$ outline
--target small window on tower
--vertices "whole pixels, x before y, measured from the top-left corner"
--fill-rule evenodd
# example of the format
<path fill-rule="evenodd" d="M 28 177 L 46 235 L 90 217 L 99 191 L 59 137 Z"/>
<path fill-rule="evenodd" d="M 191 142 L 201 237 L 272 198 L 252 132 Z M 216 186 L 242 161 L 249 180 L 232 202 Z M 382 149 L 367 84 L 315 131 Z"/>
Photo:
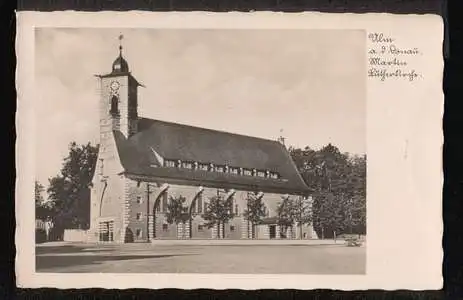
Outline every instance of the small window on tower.
<path fill-rule="evenodd" d="M 111 99 L 111 103 L 110 113 L 113 115 L 118 115 L 119 113 L 118 105 L 119 101 L 118 97 L 114 95 Z"/>

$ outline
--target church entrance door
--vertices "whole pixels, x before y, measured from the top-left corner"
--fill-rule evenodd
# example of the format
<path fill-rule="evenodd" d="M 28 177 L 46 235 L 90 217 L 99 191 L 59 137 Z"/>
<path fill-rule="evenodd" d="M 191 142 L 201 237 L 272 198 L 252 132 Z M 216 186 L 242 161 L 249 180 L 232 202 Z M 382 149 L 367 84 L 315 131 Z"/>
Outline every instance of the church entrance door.
<path fill-rule="evenodd" d="M 275 239 L 276 237 L 276 225 L 269 225 L 269 238 L 271 239 Z"/>

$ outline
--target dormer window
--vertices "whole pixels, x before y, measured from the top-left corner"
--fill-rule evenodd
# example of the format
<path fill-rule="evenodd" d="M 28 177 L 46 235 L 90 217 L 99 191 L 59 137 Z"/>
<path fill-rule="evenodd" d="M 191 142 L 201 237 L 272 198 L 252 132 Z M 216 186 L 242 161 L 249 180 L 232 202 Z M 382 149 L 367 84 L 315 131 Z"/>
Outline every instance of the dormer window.
<path fill-rule="evenodd" d="M 110 114 L 113 115 L 118 115 L 119 113 L 118 105 L 119 101 L 118 97 L 115 95 L 113 95 L 111 99 L 110 108 Z"/>
<path fill-rule="evenodd" d="M 270 172 L 270 178 L 274 179 L 278 179 L 279 177 L 278 173 L 272 172 Z"/>
<path fill-rule="evenodd" d="M 199 170 L 206 171 L 208 171 L 209 167 L 209 165 L 207 164 L 199 164 Z"/>
<path fill-rule="evenodd" d="M 165 160 L 165 167 L 175 167 L 175 161 L 171 160 Z"/>
<path fill-rule="evenodd" d="M 193 164 L 190 162 L 182 162 L 182 168 L 191 169 L 193 168 Z"/>
<path fill-rule="evenodd" d="M 253 175 L 251 170 L 247 169 L 243 169 L 243 173 L 242 174 L 246 176 L 252 176 Z"/>
<path fill-rule="evenodd" d="M 234 167 L 230 167 L 229 169 L 229 173 L 238 175 L 239 173 L 239 169 Z"/>

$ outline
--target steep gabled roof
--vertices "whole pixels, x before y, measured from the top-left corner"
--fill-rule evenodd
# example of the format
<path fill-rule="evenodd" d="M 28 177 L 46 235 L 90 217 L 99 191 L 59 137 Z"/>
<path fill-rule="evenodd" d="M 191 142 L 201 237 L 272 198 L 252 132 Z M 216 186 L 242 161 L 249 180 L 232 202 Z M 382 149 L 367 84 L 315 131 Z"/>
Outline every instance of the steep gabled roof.
<path fill-rule="evenodd" d="M 139 122 L 139 132 L 127 139 L 119 131 L 114 133 L 122 165 L 128 174 L 194 181 L 199 183 L 210 182 L 240 186 L 251 186 L 264 190 L 278 190 L 282 192 L 291 192 L 306 193 L 308 189 L 285 147 L 276 141 L 252 137 L 219 131 L 151 119 L 141 118 Z M 155 155 L 154 151 L 165 159 L 169 159 L 238 167 L 276 172 L 280 175 L 279 179 L 266 178 L 205 171 L 165 167 L 161 165 Z"/>

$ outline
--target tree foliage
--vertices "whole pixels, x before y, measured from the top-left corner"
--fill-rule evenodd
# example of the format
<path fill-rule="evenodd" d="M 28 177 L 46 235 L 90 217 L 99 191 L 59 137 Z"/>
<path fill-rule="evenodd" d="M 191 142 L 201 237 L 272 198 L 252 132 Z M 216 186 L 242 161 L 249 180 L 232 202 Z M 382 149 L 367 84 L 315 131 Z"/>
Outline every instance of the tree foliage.
<path fill-rule="evenodd" d="M 248 193 L 246 200 L 247 202 L 246 208 L 243 213 L 244 218 L 250 223 L 251 229 L 251 238 L 255 238 L 255 226 L 260 223 L 262 219 L 266 216 L 266 209 L 265 205 L 262 200 L 262 197 L 259 197 L 257 193 Z"/>
<path fill-rule="evenodd" d="M 189 219 L 188 207 L 185 204 L 186 198 L 182 196 L 174 197 L 171 196 L 167 205 L 167 210 L 166 214 L 167 222 L 170 224 L 175 223 L 177 227 L 181 224 L 183 229 L 182 232 L 182 238 L 185 238 L 186 231 L 185 228 L 186 224 Z"/>
<path fill-rule="evenodd" d="M 313 222 L 314 228 L 320 237 L 329 237 L 344 232 L 365 233 L 366 227 L 366 156 L 352 156 L 347 153 L 341 153 L 338 148 L 330 144 L 317 151 L 308 148 L 302 149 L 291 148 L 290 153 L 303 178 L 306 183 L 313 191 Z"/>
<path fill-rule="evenodd" d="M 224 228 L 224 224 L 228 223 L 234 216 L 232 204 L 233 204 L 232 197 L 225 197 L 221 195 L 217 195 L 209 198 L 209 202 L 206 204 L 206 208 L 202 218 L 206 221 L 205 225 L 209 228 L 216 226 L 218 230 L 217 238 L 223 238 L 225 235 Z M 220 236 L 220 229 L 222 225 L 222 236 Z"/>
<path fill-rule="evenodd" d="M 277 208 L 277 212 L 278 224 L 281 228 L 281 232 L 285 232 L 288 227 L 292 227 L 294 223 L 301 229 L 299 236 L 302 240 L 302 226 L 306 224 L 312 224 L 312 207 L 310 199 L 302 197 L 297 197 L 293 198 L 287 197 L 283 197 L 283 200 L 279 204 Z"/>
<path fill-rule="evenodd" d="M 93 146 L 89 143 L 85 145 L 78 145 L 73 141 L 69 146 L 69 153 L 63 162 L 62 168 L 59 174 L 49 179 L 49 186 L 47 190 L 49 200 L 52 207 L 52 219 L 56 227 L 62 230 L 66 228 L 75 228 L 86 229 L 89 227 L 90 201 L 90 187 L 96 164 L 98 150 L 98 146 Z"/>

